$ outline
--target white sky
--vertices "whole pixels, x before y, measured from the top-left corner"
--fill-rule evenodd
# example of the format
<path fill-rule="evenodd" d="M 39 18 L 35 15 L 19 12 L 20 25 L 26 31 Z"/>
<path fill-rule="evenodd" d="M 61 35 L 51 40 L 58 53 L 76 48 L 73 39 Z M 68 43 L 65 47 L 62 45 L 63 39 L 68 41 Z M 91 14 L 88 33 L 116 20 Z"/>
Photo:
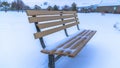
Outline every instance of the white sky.
<path fill-rule="evenodd" d="M 76 5 L 83 5 L 81 4 L 88 5 L 92 3 L 99 2 L 101 0 L 23 0 L 24 2 L 30 5 L 36 4 L 40 5 L 38 4 L 43 4 L 43 2 L 47 2 L 51 5 L 56 4 L 61 6 L 66 4 L 69 5 L 70 5 L 74 2 L 78 4 Z"/>
<path fill-rule="evenodd" d="M 120 0 L 22 0 L 24 3 L 30 6 L 34 6 L 35 4 L 40 5 L 41 5 L 45 2 L 48 2 L 50 6 L 51 5 L 55 5 L 55 4 L 59 6 L 67 5 L 71 5 L 74 1 L 78 6 L 89 6 L 89 5 L 102 3 L 102 4 L 106 3 L 104 4 L 109 3 L 120 3 Z M 12 1 L 14 0 L 10 0 L 8 1 Z M 4 1 L 5 1 L 5 0 L 1 0 Z M 7 1 L 9 0 L 6 0 Z"/>

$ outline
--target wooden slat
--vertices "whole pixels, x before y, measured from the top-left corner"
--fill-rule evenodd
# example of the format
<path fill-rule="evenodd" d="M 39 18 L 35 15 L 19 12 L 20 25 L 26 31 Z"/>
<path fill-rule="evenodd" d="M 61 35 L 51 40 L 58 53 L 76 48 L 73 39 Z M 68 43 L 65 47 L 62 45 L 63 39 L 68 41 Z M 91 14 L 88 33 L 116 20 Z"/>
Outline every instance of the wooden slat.
<path fill-rule="evenodd" d="M 65 18 L 71 18 L 76 16 L 74 15 L 68 15 L 64 16 L 55 16 L 43 17 L 29 17 L 29 21 L 30 23 L 34 22 L 38 22 L 47 21 L 60 19 Z"/>
<path fill-rule="evenodd" d="M 49 34 L 52 34 L 53 33 L 61 30 L 66 28 L 79 24 L 77 23 L 78 22 L 74 23 L 63 26 L 52 29 L 40 32 L 34 34 L 35 38 L 35 39 L 45 36 Z"/>
<path fill-rule="evenodd" d="M 73 14 L 77 12 L 75 11 L 48 11 L 36 10 L 28 10 L 26 11 L 28 16 L 41 15 L 48 15 L 61 14 L 61 13 L 64 14 Z"/>
<path fill-rule="evenodd" d="M 81 43 L 81 42 L 85 40 L 85 38 L 80 38 L 80 39 L 74 42 L 75 43 L 71 45 L 74 46 L 78 45 L 77 46 Z M 66 48 L 70 50 L 65 51 L 62 53 L 60 54 L 67 56 L 65 55 L 69 55 L 72 51 L 73 50 L 74 50 L 76 49 Z"/>
<path fill-rule="evenodd" d="M 91 32 L 89 30 L 85 32 L 80 35 L 79 35 L 75 38 L 64 45 L 62 48 L 64 50 L 69 48 L 70 49 L 74 47 L 76 47 L 77 43 L 78 45 L 80 41 L 81 42 L 84 38 L 82 38 L 82 36 L 86 35 Z M 61 55 L 59 54 L 63 54 L 64 56 L 64 52 L 61 50 L 62 51 L 57 50 L 56 54 Z M 61 49 L 61 48 L 60 47 L 60 49 Z"/>
<path fill-rule="evenodd" d="M 70 20 L 59 21 L 55 22 L 51 22 L 47 23 L 37 24 L 37 25 L 41 30 L 41 28 L 45 28 L 55 26 L 67 23 L 72 22 L 78 20 L 76 19 L 68 19 Z"/>
<path fill-rule="evenodd" d="M 63 14 L 76 14 L 78 12 L 74 11 L 63 11 Z"/>
<path fill-rule="evenodd" d="M 84 46 L 92 37 L 96 32 L 97 31 L 93 31 L 89 36 L 89 38 L 87 38 L 82 42 L 81 42 L 75 51 L 71 54 L 69 54 L 69 57 L 73 57 L 77 55 Z"/>
<path fill-rule="evenodd" d="M 41 15 L 51 15 L 56 14 L 60 14 L 60 11 L 48 11 L 36 10 L 28 10 L 26 11 L 28 16 Z"/>
<path fill-rule="evenodd" d="M 55 54 L 60 55 L 66 55 L 70 53 L 70 51 L 69 51 L 65 52 L 66 49 L 69 49 L 70 50 L 70 48 L 66 48 L 64 49 L 63 47 L 63 50 L 56 51 Z M 72 44 L 69 46 L 73 46 L 77 45 L 84 40 L 84 38 L 80 38 L 80 40 L 77 40 Z"/>
<path fill-rule="evenodd" d="M 83 36 L 81 36 L 81 39 L 85 39 L 88 38 L 88 34 L 89 35 L 94 31 L 90 31 L 88 32 Z M 76 47 L 80 45 L 78 45 L 74 45 L 69 49 L 73 49 L 78 48 Z"/>
<path fill-rule="evenodd" d="M 75 38 L 66 44 L 65 44 L 63 48 L 66 49 L 66 48 L 70 48 L 72 45 L 73 44 L 78 40 L 81 39 L 82 36 L 87 35 L 85 34 L 89 32 L 89 30 L 86 30 L 85 32 L 79 35 Z"/>

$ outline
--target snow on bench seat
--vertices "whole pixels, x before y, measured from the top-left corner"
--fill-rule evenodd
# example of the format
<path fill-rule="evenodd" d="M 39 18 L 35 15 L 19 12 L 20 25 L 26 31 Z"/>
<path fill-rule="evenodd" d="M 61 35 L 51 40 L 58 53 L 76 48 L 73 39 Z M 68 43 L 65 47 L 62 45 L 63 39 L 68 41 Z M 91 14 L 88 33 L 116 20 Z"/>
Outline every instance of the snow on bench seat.
<path fill-rule="evenodd" d="M 43 49 L 41 52 L 48 54 L 52 54 L 61 55 L 73 57 L 77 55 L 79 52 L 84 46 L 91 38 L 96 32 L 97 31 L 87 30 L 82 30 L 84 31 L 80 31 L 74 35 L 72 35 L 72 36 L 61 41 L 60 40 L 61 43 L 57 45 L 56 44 L 56 43 L 52 45 L 56 45 L 57 47 L 50 48 L 50 47 Z"/>

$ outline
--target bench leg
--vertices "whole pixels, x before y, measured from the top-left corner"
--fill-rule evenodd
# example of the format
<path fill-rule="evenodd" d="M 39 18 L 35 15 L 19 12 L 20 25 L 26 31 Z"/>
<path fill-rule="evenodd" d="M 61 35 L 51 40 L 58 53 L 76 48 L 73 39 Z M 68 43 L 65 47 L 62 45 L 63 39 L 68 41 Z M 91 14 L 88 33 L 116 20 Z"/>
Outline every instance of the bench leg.
<path fill-rule="evenodd" d="M 49 68 L 55 68 L 55 60 L 54 55 L 49 55 L 48 57 L 49 59 L 49 63 L 48 64 Z"/>

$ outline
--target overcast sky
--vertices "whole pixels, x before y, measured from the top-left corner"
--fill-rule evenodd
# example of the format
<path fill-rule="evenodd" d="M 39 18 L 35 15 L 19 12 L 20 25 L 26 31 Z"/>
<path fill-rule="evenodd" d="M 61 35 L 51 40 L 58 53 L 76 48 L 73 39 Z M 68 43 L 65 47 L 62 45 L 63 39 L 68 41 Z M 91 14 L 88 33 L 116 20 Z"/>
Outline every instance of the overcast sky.
<path fill-rule="evenodd" d="M 34 6 L 36 4 L 37 5 L 41 5 L 42 6 L 44 2 L 48 2 L 48 5 L 55 5 L 55 4 L 60 6 L 67 5 L 71 5 L 74 1 L 77 5 L 78 6 L 85 6 L 94 4 L 105 3 L 105 4 L 108 3 L 120 3 L 120 0 L 22 0 L 24 3 L 30 6 Z M 15 1 L 13 0 L 9 0 L 10 1 Z M 1 0 L 4 1 L 5 1 L 5 0 Z M 8 0 L 6 0 L 7 2 Z"/>
<path fill-rule="evenodd" d="M 35 4 L 39 4 L 39 5 L 44 3 L 42 2 L 48 2 L 48 4 L 53 5 L 55 4 L 60 6 L 64 5 L 68 4 L 66 5 L 70 5 L 74 2 L 77 3 L 78 7 L 80 5 L 84 5 L 82 4 L 87 5 L 97 3 L 99 3 L 100 0 L 22 0 L 27 4 L 31 5 Z"/>

